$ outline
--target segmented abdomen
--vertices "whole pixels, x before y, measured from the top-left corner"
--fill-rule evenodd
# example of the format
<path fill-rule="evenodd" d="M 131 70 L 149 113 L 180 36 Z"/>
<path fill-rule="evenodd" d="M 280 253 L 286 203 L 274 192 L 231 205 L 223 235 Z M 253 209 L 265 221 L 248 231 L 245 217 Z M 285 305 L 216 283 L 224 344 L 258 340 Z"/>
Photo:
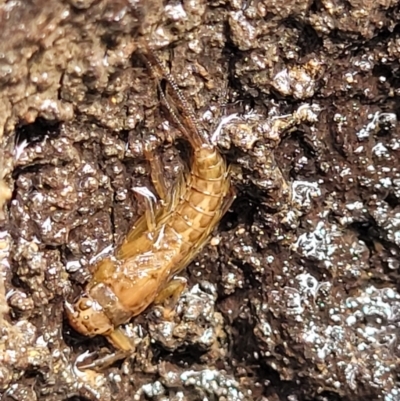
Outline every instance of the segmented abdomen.
<path fill-rule="evenodd" d="M 204 147 L 196 150 L 193 158 L 192 169 L 188 178 L 186 190 L 173 215 L 167 224 L 184 242 L 188 246 L 195 246 L 199 240 L 212 231 L 217 222 L 216 217 L 220 215 L 223 202 L 229 189 L 229 180 L 227 176 L 227 170 L 225 161 L 215 147 L 205 145 Z"/>

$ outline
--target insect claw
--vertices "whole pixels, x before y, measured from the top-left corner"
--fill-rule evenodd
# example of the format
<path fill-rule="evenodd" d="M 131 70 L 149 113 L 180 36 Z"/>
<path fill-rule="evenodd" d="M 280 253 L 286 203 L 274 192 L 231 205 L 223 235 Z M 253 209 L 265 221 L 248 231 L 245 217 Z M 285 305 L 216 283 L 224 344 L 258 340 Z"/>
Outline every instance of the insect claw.
<path fill-rule="evenodd" d="M 91 365 L 95 363 L 94 362 L 86 363 L 85 365 L 84 361 L 92 358 L 99 354 L 96 352 L 85 351 L 85 352 L 77 357 L 73 366 L 74 372 L 78 375 L 80 375 L 82 370 L 91 369 Z"/>

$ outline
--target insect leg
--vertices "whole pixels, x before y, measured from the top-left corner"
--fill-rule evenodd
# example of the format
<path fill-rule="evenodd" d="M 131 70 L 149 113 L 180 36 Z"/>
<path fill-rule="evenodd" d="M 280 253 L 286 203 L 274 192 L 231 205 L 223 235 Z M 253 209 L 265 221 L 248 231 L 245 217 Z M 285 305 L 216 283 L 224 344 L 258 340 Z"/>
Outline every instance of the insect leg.
<path fill-rule="evenodd" d="M 91 354 L 87 352 L 77 358 L 75 368 L 81 371 L 86 370 L 90 370 L 101 371 L 117 362 L 130 356 L 134 353 L 135 347 L 133 343 L 127 335 L 123 332 L 121 328 L 117 328 L 111 333 L 107 335 L 107 338 L 110 343 L 118 349 L 117 351 L 107 355 L 96 357 L 96 353 Z"/>
<path fill-rule="evenodd" d="M 160 292 L 154 301 L 154 304 L 163 304 L 163 312 L 164 318 L 168 320 L 171 316 L 176 305 L 183 291 L 185 290 L 187 283 L 186 279 L 181 277 L 176 277 L 169 281 L 168 283 Z"/>
<path fill-rule="evenodd" d="M 75 368 L 81 371 L 88 370 L 92 370 L 100 372 L 108 367 L 112 366 L 114 363 L 127 358 L 133 353 L 133 349 L 129 351 L 118 351 L 108 355 L 101 356 L 97 358 L 90 362 L 83 361 L 83 363 L 76 364 Z"/>
<path fill-rule="evenodd" d="M 121 327 L 116 327 L 111 333 L 107 334 L 107 338 L 110 343 L 118 349 L 122 351 L 123 352 L 133 352 L 135 348 L 130 339 L 124 332 Z"/>
<path fill-rule="evenodd" d="M 145 156 L 149 163 L 151 168 L 151 178 L 154 186 L 162 202 L 166 202 L 168 191 L 168 187 L 165 178 L 163 170 L 163 166 L 161 162 L 160 156 L 151 150 L 149 146 L 145 146 L 145 150 L 144 152 Z"/>
<path fill-rule="evenodd" d="M 143 197 L 146 205 L 146 209 L 145 214 L 147 225 L 149 231 L 154 231 L 156 227 L 157 221 L 156 223 L 156 218 L 155 207 L 157 200 L 154 194 L 146 187 L 134 187 L 133 190 L 135 192 Z"/>

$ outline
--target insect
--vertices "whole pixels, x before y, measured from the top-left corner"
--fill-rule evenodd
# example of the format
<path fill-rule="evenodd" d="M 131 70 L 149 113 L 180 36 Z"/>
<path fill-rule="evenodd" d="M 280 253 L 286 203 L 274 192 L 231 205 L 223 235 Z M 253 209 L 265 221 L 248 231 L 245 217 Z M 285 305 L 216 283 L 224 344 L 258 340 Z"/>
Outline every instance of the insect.
<path fill-rule="evenodd" d="M 185 287 L 185 281 L 176 277 L 194 258 L 207 241 L 211 233 L 231 204 L 235 196 L 231 188 L 229 169 L 223 157 L 213 142 L 224 125 L 238 116 L 225 116 L 210 139 L 203 133 L 192 109 L 174 79 L 151 49 L 147 49 L 145 59 L 149 69 L 157 80 L 161 99 L 165 104 L 183 136 L 192 147 L 191 170 L 180 177 L 175 187 L 169 194 L 164 179 L 161 161 L 155 153 L 147 149 L 145 153 L 150 164 L 152 181 L 162 202 L 154 203 L 155 197 L 146 187 L 135 190 L 145 197 L 147 207 L 145 213 L 136 223 L 121 246 L 116 250 L 115 255 L 102 260 L 96 267 L 92 278 L 86 287 L 84 292 L 74 305 L 66 303 L 66 313 L 71 326 L 77 331 L 87 336 L 104 335 L 115 348 L 125 351 L 132 349 L 132 345 L 120 326 L 139 314 L 152 304 L 160 304 L 170 299 L 170 305 L 174 305 Z M 172 89 L 172 99 L 176 108 L 173 107 L 160 87 L 158 74 L 165 79 Z"/>

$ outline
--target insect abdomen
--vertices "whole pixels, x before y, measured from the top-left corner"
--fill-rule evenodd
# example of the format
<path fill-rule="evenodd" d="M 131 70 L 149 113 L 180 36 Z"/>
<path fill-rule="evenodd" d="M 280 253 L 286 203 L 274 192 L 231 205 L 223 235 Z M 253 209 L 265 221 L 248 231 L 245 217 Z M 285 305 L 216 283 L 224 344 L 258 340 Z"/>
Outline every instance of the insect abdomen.
<path fill-rule="evenodd" d="M 225 161 L 214 147 L 209 146 L 197 150 L 193 159 L 192 169 L 187 184 L 187 189 L 182 201 L 175 211 L 175 218 L 171 219 L 170 225 L 179 236 L 187 243 L 195 245 L 196 241 L 207 233 L 211 232 L 214 227 L 213 221 L 216 221 L 216 215 L 220 214 L 221 207 L 223 203 L 229 187 L 229 180 L 227 177 L 227 173 Z"/>

